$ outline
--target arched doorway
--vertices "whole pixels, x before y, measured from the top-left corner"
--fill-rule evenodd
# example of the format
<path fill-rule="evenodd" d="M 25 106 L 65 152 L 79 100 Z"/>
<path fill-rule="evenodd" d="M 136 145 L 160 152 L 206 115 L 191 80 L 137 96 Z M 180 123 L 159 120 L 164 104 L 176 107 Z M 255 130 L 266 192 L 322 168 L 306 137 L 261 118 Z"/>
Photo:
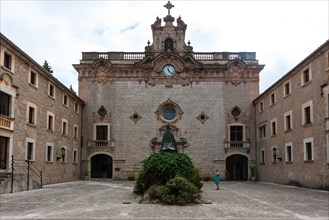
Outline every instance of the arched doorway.
<path fill-rule="evenodd" d="M 239 181 L 248 179 L 248 159 L 246 156 L 240 155 L 235 154 L 228 157 L 227 157 L 226 161 L 227 179 L 230 180 L 237 180 Z"/>
<path fill-rule="evenodd" d="M 91 159 L 91 178 L 112 178 L 112 172 L 113 166 L 112 157 L 108 155 L 104 154 L 96 154 L 98 155 L 94 155 Z"/>

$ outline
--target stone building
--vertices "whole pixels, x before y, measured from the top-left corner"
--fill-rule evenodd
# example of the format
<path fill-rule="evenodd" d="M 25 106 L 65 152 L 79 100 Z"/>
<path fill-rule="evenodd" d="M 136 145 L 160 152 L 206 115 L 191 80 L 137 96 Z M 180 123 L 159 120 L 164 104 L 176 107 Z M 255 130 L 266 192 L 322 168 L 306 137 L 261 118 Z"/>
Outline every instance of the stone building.
<path fill-rule="evenodd" d="M 329 110 L 328 106 L 329 98 L 328 76 L 329 72 L 329 41 L 327 41 L 254 100 L 254 104 L 256 119 L 256 134 L 257 142 L 255 146 L 257 150 L 258 177 L 261 181 L 272 182 L 284 184 L 293 184 L 317 188 L 329 188 Z"/>
<path fill-rule="evenodd" d="M 79 96 L 66 87 L 53 76 L 4 36 L 0 33 L 0 172 L 8 172 L 11 167 L 11 156 L 16 161 L 29 160 L 42 171 L 44 184 L 76 180 L 82 177 L 124 179 L 136 177 L 141 167 L 140 162 L 153 152 L 159 151 L 165 131 L 169 129 L 173 134 L 179 152 L 184 152 L 189 155 L 204 177 L 210 176 L 214 168 L 220 169 L 222 177 L 232 180 L 248 180 L 250 176 L 250 167 L 256 166 L 258 180 L 286 184 L 298 184 L 309 187 L 326 188 L 329 182 L 329 84 L 329 40 L 322 45 L 259 96 L 259 75 L 264 66 L 258 63 L 255 52 L 195 52 L 190 42 L 185 39 L 187 26 L 181 17 L 175 18 L 170 15 L 172 6 L 169 1 L 165 6 L 169 13 L 162 19 L 158 18 L 151 26 L 153 38 L 141 52 L 83 52 L 81 62 L 73 65 L 79 76 Z"/>
<path fill-rule="evenodd" d="M 80 148 L 81 113 L 84 102 L 72 91 L 66 87 L 13 43 L 2 34 L 0 34 L 0 59 L 1 63 L 0 76 L 0 167 L 1 172 L 10 170 L 12 163 L 12 155 L 14 159 L 15 173 L 19 170 L 18 166 L 23 166 L 25 160 L 29 160 L 38 169 L 43 171 L 43 183 L 45 184 L 76 180 L 80 178 Z M 22 175 L 25 175 L 25 169 L 21 169 Z M 20 188 L 19 184 L 14 187 Z"/>
<path fill-rule="evenodd" d="M 176 19 L 169 14 L 172 6 L 169 1 L 165 6 L 168 10 L 168 15 L 162 19 L 158 18 L 151 26 L 153 38 L 142 52 L 83 52 L 81 62 L 73 65 L 79 74 L 79 96 L 86 104 L 83 110 L 82 133 L 83 138 L 82 159 L 81 165 L 83 170 L 88 172 L 89 177 L 126 178 L 130 176 L 136 177 L 140 167 L 140 162 L 152 152 L 159 150 L 165 128 L 168 124 L 175 135 L 179 151 L 187 153 L 193 160 L 196 166 L 200 169 L 203 176 L 210 176 L 214 168 L 219 168 L 224 176 L 226 169 L 229 179 L 248 180 L 248 166 L 255 163 L 253 140 L 253 132 L 251 128 L 251 123 L 254 119 L 252 113 L 252 101 L 259 95 L 259 74 L 264 66 L 259 64 L 254 52 L 212 52 L 206 53 L 194 52 L 190 42 L 186 42 L 185 35 L 187 26 L 180 16 Z"/>

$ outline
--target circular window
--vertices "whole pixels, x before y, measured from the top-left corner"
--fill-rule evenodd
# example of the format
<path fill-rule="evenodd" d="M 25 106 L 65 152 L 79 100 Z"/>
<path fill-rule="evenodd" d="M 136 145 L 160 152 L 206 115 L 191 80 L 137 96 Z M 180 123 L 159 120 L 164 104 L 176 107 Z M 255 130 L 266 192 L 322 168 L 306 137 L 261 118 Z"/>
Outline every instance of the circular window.
<path fill-rule="evenodd" d="M 231 114 L 234 115 L 232 116 L 236 118 L 239 117 L 239 116 L 241 113 L 240 109 L 237 107 L 236 107 L 232 110 Z"/>
<path fill-rule="evenodd" d="M 169 106 L 168 106 L 164 108 L 163 113 L 163 115 L 162 113 L 164 119 L 166 120 L 170 120 L 168 121 L 175 119 L 176 115 L 176 111 L 173 107 Z"/>

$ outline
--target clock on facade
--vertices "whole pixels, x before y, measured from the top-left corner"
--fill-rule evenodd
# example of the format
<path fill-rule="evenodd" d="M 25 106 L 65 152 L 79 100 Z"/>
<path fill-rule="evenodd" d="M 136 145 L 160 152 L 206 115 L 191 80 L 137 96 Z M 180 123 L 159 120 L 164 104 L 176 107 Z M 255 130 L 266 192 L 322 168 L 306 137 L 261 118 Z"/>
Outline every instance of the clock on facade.
<path fill-rule="evenodd" d="M 162 74 L 166 77 L 173 77 L 176 73 L 175 67 L 174 66 L 170 64 L 166 64 L 163 68 L 162 70 Z"/>

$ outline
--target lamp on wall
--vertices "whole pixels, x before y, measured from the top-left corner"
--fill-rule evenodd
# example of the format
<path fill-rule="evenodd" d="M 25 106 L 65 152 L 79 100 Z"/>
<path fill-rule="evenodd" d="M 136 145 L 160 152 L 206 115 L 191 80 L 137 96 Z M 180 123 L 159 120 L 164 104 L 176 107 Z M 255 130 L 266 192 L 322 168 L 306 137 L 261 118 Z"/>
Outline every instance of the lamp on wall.
<path fill-rule="evenodd" d="M 61 155 L 59 156 L 57 156 L 57 162 L 59 159 L 63 159 L 65 156 L 65 149 L 63 146 L 61 149 Z"/>

